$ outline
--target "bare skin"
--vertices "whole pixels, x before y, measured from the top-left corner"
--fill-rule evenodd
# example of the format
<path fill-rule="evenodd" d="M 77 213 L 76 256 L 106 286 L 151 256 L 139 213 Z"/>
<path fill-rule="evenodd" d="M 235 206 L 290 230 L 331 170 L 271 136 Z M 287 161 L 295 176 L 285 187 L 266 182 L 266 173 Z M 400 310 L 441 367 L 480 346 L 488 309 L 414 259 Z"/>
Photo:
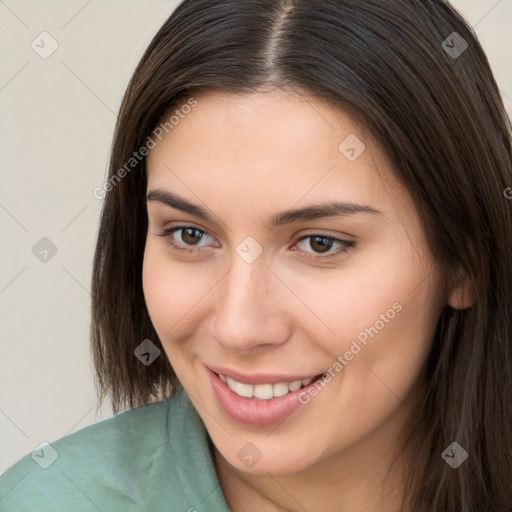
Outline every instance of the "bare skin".
<path fill-rule="evenodd" d="M 350 115 L 315 99 L 275 91 L 241 96 L 212 91 L 197 96 L 197 105 L 157 144 L 148 157 L 148 191 L 168 191 L 208 211 L 209 221 L 156 200 L 147 201 L 149 224 L 142 279 L 149 313 L 169 359 L 201 417 L 216 448 L 215 461 L 225 498 L 233 512 L 309 511 L 398 512 L 402 465 L 399 459 L 385 479 L 404 426 L 413 413 L 422 390 L 421 373 L 430 349 L 438 316 L 446 303 L 459 309 L 470 306 L 462 284 L 449 290 L 434 268 L 419 217 L 405 188 L 398 182 L 385 155 Z M 334 365 L 340 355 L 345 363 L 323 389 L 281 423 L 268 426 L 245 425 L 227 416 L 214 396 L 205 365 L 221 365 L 249 375 L 321 374 Z M 377 210 L 296 221 L 275 227 L 268 220 L 279 212 L 331 201 L 356 203 Z M 236 455 L 250 442 L 262 456 L 251 468 Z M 236 249 L 249 236 L 258 244 L 244 247 L 252 252 L 260 246 L 262 253 L 249 264 Z M 359 152 L 338 147 L 352 133 L 365 145 L 363 153 L 351 160 Z M 367 341 L 355 355 L 353 341 L 363 338 L 366 331 Z M 161 237 L 165 228 L 185 227 Z M 170 243 L 191 252 L 182 252 Z"/>

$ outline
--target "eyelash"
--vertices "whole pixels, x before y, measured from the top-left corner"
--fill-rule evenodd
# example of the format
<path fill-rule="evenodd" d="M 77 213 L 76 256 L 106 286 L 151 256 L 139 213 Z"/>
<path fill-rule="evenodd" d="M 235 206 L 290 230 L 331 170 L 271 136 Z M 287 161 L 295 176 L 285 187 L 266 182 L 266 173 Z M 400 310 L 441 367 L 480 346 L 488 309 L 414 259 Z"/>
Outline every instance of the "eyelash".
<path fill-rule="evenodd" d="M 316 260 L 327 260 L 348 252 L 354 247 L 355 242 L 341 239 L 320 233 L 314 233 L 316 234 L 306 235 L 300 238 L 295 244 L 307 239 L 322 238 L 334 243 L 339 243 L 342 247 L 333 253 L 317 256 L 303 256 L 307 259 Z M 201 250 L 197 248 L 185 248 L 181 247 L 172 239 L 172 235 L 176 232 L 181 230 L 190 229 L 194 230 L 200 233 L 200 236 L 208 234 L 206 232 L 194 226 L 186 226 L 182 225 L 166 229 L 161 233 L 159 233 L 155 236 L 160 236 L 165 238 L 166 243 L 170 245 L 173 249 L 178 251 L 183 254 L 194 254 Z"/>

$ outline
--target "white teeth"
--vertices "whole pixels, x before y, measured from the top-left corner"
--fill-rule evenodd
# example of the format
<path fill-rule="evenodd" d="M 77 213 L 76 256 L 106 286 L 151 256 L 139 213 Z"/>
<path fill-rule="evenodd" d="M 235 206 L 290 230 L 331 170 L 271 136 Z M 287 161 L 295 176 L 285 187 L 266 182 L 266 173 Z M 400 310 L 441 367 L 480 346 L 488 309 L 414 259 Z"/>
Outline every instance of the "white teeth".
<path fill-rule="evenodd" d="M 276 397 L 283 396 L 289 392 L 288 384 L 283 382 L 284 383 L 277 383 L 273 385 L 273 396 Z"/>
<path fill-rule="evenodd" d="M 230 377 L 226 377 L 228 386 L 231 390 L 235 391 L 236 385 L 236 381 L 235 381 L 231 378 Z"/>
<path fill-rule="evenodd" d="M 309 385 L 313 380 L 311 377 L 303 380 L 297 380 L 289 383 L 283 382 L 272 384 L 264 384 L 252 385 L 238 382 L 229 377 L 219 374 L 220 379 L 227 384 L 230 389 L 240 396 L 247 398 L 253 398 L 261 400 L 267 400 L 275 397 L 279 397 L 298 390 L 303 386 Z"/>
<path fill-rule="evenodd" d="M 249 384 L 239 383 L 241 382 L 236 382 L 235 388 L 234 391 L 239 395 L 243 397 L 250 398 L 254 397 L 253 396 L 253 386 Z"/>
<path fill-rule="evenodd" d="M 271 384 L 260 384 L 252 386 L 254 387 L 253 395 L 255 398 L 264 399 L 268 399 L 273 398 L 273 385 Z"/>
<path fill-rule="evenodd" d="M 291 392 L 296 391 L 301 388 L 302 382 L 303 381 L 297 380 L 292 382 L 291 382 L 288 386 Z"/>

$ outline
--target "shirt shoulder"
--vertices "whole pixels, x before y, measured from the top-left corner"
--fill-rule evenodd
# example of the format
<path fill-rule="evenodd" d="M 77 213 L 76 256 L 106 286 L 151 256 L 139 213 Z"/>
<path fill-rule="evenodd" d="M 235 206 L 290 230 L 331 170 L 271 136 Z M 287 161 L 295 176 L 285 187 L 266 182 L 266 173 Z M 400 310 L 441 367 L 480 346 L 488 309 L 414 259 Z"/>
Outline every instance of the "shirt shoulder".
<path fill-rule="evenodd" d="M 185 390 L 180 387 L 171 397 L 164 401 L 136 408 L 99 422 L 50 443 L 24 456 L 0 476 L 0 512 L 164 512 L 230 512 L 221 487 L 210 450 L 210 440 L 204 425 Z"/>
<path fill-rule="evenodd" d="M 98 422 L 43 446 L 24 456 L 0 476 L 0 512 L 34 511 L 53 511 L 144 510 L 138 505 L 148 502 L 147 497 L 167 471 L 167 477 L 172 477 L 168 470 L 170 456 L 169 449 L 169 413 L 174 396 L 167 400 L 139 407 Z"/>

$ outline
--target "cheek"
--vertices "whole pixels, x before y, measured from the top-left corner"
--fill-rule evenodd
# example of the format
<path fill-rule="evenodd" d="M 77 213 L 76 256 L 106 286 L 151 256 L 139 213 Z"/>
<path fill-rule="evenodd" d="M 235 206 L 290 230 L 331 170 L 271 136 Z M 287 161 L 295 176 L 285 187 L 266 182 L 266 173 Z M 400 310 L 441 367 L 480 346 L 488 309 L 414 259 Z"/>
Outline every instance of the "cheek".
<path fill-rule="evenodd" d="M 413 282 L 413 276 L 421 273 L 423 269 L 418 268 L 409 261 L 396 262 L 391 256 L 386 259 L 384 251 L 372 258 L 367 258 L 338 271 L 329 271 L 312 275 L 289 275 L 284 278 L 297 296 L 305 298 L 304 302 L 315 316 L 316 320 L 309 314 L 304 318 L 303 329 L 317 334 L 311 339 L 318 339 L 320 333 L 325 340 L 332 340 L 332 347 L 338 350 L 342 349 L 361 333 L 360 339 L 364 339 L 365 330 L 376 323 L 379 331 L 386 327 L 398 317 L 408 299 L 407 295 L 417 283 Z"/>
<path fill-rule="evenodd" d="M 340 450 L 350 439 L 354 442 L 400 410 L 402 414 L 414 407 L 412 393 L 418 392 L 417 382 L 430 349 L 442 302 L 436 294 L 435 283 L 427 279 L 422 283 L 429 271 L 425 265 L 411 257 L 403 257 L 390 265 L 380 262 L 357 275 L 348 272 L 344 279 L 337 279 L 335 284 L 324 283 L 323 292 L 315 294 L 314 307 L 323 315 L 321 319 L 336 332 L 321 339 L 305 321 L 301 328 L 308 331 L 308 338 L 317 340 L 317 348 L 322 347 L 329 357 L 330 374 L 332 378 L 326 387 L 326 391 L 320 391 L 318 398 L 312 396 L 311 401 L 318 400 L 317 416 L 307 420 L 317 429 L 320 417 L 324 416 L 327 409 L 334 419 L 331 426 L 325 425 L 325 438 L 338 439 Z"/>
<path fill-rule="evenodd" d="M 201 313 L 201 300 L 211 286 L 206 275 L 202 276 L 196 268 L 192 276 L 189 271 L 185 272 L 176 262 L 172 262 L 166 253 L 166 249 L 158 247 L 155 241 L 148 241 L 145 251 L 143 265 L 143 288 L 146 303 L 151 320 L 164 346 L 170 338 L 174 339 L 192 335 L 194 324 L 193 316 Z"/>
<path fill-rule="evenodd" d="M 418 372 L 430 348 L 442 304 L 436 292 L 436 283 L 431 279 L 426 279 L 432 269 L 413 251 L 390 251 L 384 251 L 359 266 L 357 271 L 348 270 L 333 279 L 316 280 L 314 294 L 310 293 L 311 301 L 309 305 L 322 322 L 324 335 L 321 344 L 334 363 L 338 356 L 346 355 L 348 372 L 368 379 L 368 368 L 383 368 L 391 379 L 394 371 Z M 303 322 L 302 329 L 309 333 L 310 339 L 318 339 L 318 326 L 322 324 L 318 321 L 314 324 Z M 307 296 L 308 280 L 303 280 L 296 292 L 300 296 Z"/>

